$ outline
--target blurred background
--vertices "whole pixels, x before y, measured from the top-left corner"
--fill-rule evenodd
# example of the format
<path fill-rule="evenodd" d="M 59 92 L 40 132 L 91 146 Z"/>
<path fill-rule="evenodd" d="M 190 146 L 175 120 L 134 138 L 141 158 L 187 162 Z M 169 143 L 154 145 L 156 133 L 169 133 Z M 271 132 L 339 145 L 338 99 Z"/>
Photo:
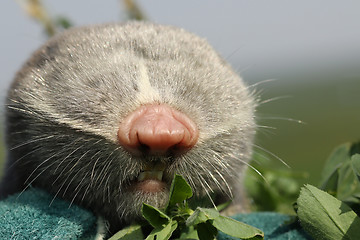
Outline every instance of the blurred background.
<path fill-rule="evenodd" d="M 295 171 L 308 171 L 310 183 L 317 183 L 322 166 L 334 147 L 342 143 L 360 140 L 360 1 L 312 0 L 295 1 L 279 0 L 268 1 L 230 0 L 226 1 L 206 0 L 193 1 L 189 0 L 175 1 L 158 0 L 154 1 L 138 0 L 137 2 L 147 19 L 159 23 L 179 26 L 206 38 L 218 51 L 241 75 L 249 85 L 259 83 L 255 88 L 263 103 L 258 108 L 258 124 L 265 127 L 260 127 L 257 136 L 255 150 L 268 157 L 271 165 L 282 165 L 270 152 L 282 159 Z M 26 12 L 24 1 L 2 1 L 0 5 L 0 67 L 1 71 L 0 88 L 1 104 L 5 100 L 6 90 L 14 75 L 31 53 L 43 43 L 47 38 L 42 25 L 34 21 Z M 51 17 L 63 16 L 70 20 L 74 26 L 89 24 L 123 21 L 127 19 L 127 13 L 122 1 L 68 0 L 42 0 Z M 1 157 L 0 163 L 4 159 L 3 142 L 1 142 Z M 3 108 L 0 113 L 3 119 Z M 276 79 L 273 81 L 264 81 L 269 79 Z"/>

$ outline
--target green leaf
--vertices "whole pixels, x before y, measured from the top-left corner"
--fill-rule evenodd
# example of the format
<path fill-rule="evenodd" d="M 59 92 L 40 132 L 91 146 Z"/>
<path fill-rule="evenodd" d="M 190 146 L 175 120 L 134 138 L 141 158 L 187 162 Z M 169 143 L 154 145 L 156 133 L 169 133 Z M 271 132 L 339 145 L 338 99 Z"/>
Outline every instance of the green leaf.
<path fill-rule="evenodd" d="M 320 186 L 325 186 L 328 184 L 326 184 L 332 176 L 336 170 L 340 168 L 343 164 L 349 160 L 350 160 L 350 152 L 351 146 L 350 142 L 345 144 L 341 145 L 335 149 L 327 160 L 325 165 L 322 171 L 322 177 Z"/>
<path fill-rule="evenodd" d="M 200 240 L 208 240 L 215 239 L 217 235 L 218 232 L 216 228 L 209 222 L 205 222 L 201 223 L 200 222 L 197 226 L 196 224 L 197 233 Z"/>
<path fill-rule="evenodd" d="M 335 195 L 337 191 L 338 184 L 339 178 L 339 170 L 341 166 L 340 164 L 333 169 L 333 172 L 332 172 L 328 175 L 326 179 L 323 179 L 322 183 L 320 187 L 320 188 L 329 192 L 330 192 Z"/>
<path fill-rule="evenodd" d="M 337 193 L 335 197 L 343 201 L 346 199 L 351 198 L 351 197 L 355 192 L 359 192 L 360 190 L 359 181 L 358 181 L 355 173 L 354 173 L 350 159 L 349 160 L 349 161 L 345 163 L 344 164 L 339 170 L 339 177 L 338 184 Z"/>
<path fill-rule="evenodd" d="M 301 190 L 297 203 L 298 205 L 298 209 L 297 213 L 303 228 L 316 239 L 332 240 L 345 239 L 355 240 L 360 238 L 360 219 L 352 209 L 344 203 L 327 193 L 311 185 L 305 185 Z"/>
<path fill-rule="evenodd" d="M 160 210 L 150 205 L 143 203 L 142 209 L 142 213 L 145 219 L 155 228 L 159 228 L 164 227 L 164 226 L 169 224 L 170 220 L 170 218 L 164 213 Z"/>
<path fill-rule="evenodd" d="M 218 217 L 219 217 L 219 212 L 214 209 L 200 208 L 199 206 L 194 212 L 186 221 L 186 226 L 196 225 L 200 223 L 203 223 L 209 220 L 212 220 Z"/>
<path fill-rule="evenodd" d="M 147 240 L 166 240 L 170 238 L 173 232 L 174 232 L 178 225 L 177 221 L 173 220 L 170 220 L 167 225 L 163 227 L 159 227 L 154 229 L 153 230 L 148 236 L 146 239 Z"/>
<path fill-rule="evenodd" d="M 221 212 L 221 211 L 225 209 L 230 205 L 232 201 L 230 201 L 232 200 L 228 201 L 217 206 L 216 207 L 217 211 Z"/>
<path fill-rule="evenodd" d="M 356 154 L 352 156 L 351 159 L 352 168 L 358 179 L 359 182 L 360 180 L 360 154 Z"/>
<path fill-rule="evenodd" d="M 199 239 L 198 235 L 197 230 L 195 230 L 194 226 L 191 226 L 187 227 L 182 231 L 178 240 L 193 239 Z"/>
<path fill-rule="evenodd" d="M 239 238 L 244 239 L 263 239 L 264 235 L 264 233 L 260 230 L 256 228 L 246 224 L 227 217 L 221 216 L 221 215 L 214 219 L 212 223 L 214 227 L 228 235 Z"/>
<path fill-rule="evenodd" d="M 328 160 L 325 166 L 323 171 L 323 175 L 322 184 L 320 185 L 321 189 L 326 191 L 340 200 L 345 202 L 349 204 L 353 207 L 354 204 L 360 204 L 360 199 L 354 196 L 360 193 L 360 179 L 358 175 L 359 173 L 360 167 L 356 157 L 355 157 L 360 150 L 360 142 L 358 143 L 348 144 L 344 144 L 337 148 L 335 150 L 331 155 Z M 353 162 L 353 158 L 355 159 Z"/>
<path fill-rule="evenodd" d="M 263 156 L 255 153 L 251 165 L 262 174 L 262 175 L 250 168 L 247 170 L 245 180 L 245 188 L 248 195 L 252 200 L 252 210 L 257 211 L 270 211 L 279 212 L 287 214 L 294 214 L 292 204 L 297 200 L 300 189 L 301 183 L 307 181 L 308 175 L 306 172 L 296 172 L 292 169 L 282 168 L 278 166 L 270 165 L 267 160 L 265 160 Z"/>
<path fill-rule="evenodd" d="M 129 240 L 140 239 L 144 239 L 143 233 L 142 233 L 140 225 L 131 225 L 121 230 L 111 237 L 109 240 Z"/>
<path fill-rule="evenodd" d="M 272 211 L 276 210 L 278 201 L 275 200 L 277 200 L 273 193 L 272 189 L 272 186 L 269 186 L 264 180 L 260 178 L 256 175 L 248 170 L 247 176 L 245 179 L 245 184 L 246 190 L 248 194 L 254 202 L 254 204 L 256 208 L 253 210 L 260 211 Z"/>
<path fill-rule="evenodd" d="M 354 143 L 352 143 L 350 151 L 350 154 L 351 156 L 356 154 L 360 154 L 360 141 Z"/>
<path fill-rule="evenodd" d="M 188 199 L 193 196 L 192 190 L 190 186 L 182 176 L 175 174 L 175 175 L 170 188 L 169 199 L 168 207 L 167 208 L 176 204 L 176 203 L 180 203 L 187 199 Z"/>

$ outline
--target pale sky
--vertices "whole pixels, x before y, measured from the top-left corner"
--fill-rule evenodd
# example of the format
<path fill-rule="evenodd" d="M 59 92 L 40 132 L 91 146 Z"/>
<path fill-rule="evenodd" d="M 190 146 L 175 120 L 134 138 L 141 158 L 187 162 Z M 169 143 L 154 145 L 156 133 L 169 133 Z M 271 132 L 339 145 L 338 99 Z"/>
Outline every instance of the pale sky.
<path fill-rule="evenodd" d="M 140 5 L 150 20 L 160 23 L 180 26 L 205 38 L 243 75 L 246 81 L 258 81 L 271 78 L 280 78 L 287 74 L 312 73 L 320 78 L 324 75 L 339 75 L 360 76 L 360 1 L 356 0 L 339 1 L 335 0 L 305 0 L 299 1 L 277 0 L 268 1 L 250 0 L 228 0 L 224 1 L 214 0 L 184 0 L 180 1 L 158 0 L 138 0 Z M 4 91 L 18 69 L 34 50 L 44 42 L 46 38 L 42 32 L 42 28 L 28 17 L 16 1 L 7 0 L 1 2 L 0 21 L 1 32 L 0 40 L 1 98 Z M 63 15 L 69 17 L 76 25 L 80 25 L 119 21 L 123 18 L 123 10 L 120 1 L 116 0 L 101 1 L 87 0 L 43 0 L 51 13 L 55 15 Z"/>

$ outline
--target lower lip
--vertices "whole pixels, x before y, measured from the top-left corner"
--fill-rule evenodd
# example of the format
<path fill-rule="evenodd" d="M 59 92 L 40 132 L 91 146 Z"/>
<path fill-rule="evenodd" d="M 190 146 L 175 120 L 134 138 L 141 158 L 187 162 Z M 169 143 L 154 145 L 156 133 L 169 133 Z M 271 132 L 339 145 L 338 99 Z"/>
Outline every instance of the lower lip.
<path fill-rule="evenodd" d="M 155 193 L 162 192 L 166 190 L 166 183 L 162 181 L 160 181 L 156 179 L 147 179 L 142 181 L 134 183 L 133 186 L 133 190 L 142 192 L 147 193 Z"/>

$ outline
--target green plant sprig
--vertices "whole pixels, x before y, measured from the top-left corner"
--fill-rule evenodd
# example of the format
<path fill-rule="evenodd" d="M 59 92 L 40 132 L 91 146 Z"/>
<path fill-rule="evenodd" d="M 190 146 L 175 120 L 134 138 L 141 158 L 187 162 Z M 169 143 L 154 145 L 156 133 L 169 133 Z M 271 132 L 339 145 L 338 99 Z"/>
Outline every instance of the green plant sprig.
<path fill-rule="evenodd" d="M 302 227 L 315 239 L 333 240 L 342 239 L 347 239 L 352 240 L 360 239 L 360 219 L 359 215 L 360 203 L 360 142 L 352 144 L 344 144 L 335 149 L 329 158 L 322 172 L 322 178 L 320 186 L 321 190 L 311 185 L 306 185 L 302 188 L 295 208 Z"/>
<path fill-rule="evenodd" d="M 260 230 L 246 224 L 221 215 L 216 208 L 204 208 L 198 207 L 194 210 L 190 208 L 187 200 L 191 198 L 193 193 L 191 188 L 184 178 L 179 175 L 175 175 L 170 188 L 169 201 L 164 209 L 160 209 L 144 203 L 142 207 L 142 212 L 143 216 L 152 228 L 152 230 L 148 236 L 143 236 L 142 229 L 143 225 L 132 225 L 123 229 L 110 238 L 110 240 L 142 239 L 151 240 L 166 240 L 171 238 L 180 239 L 197 239 L 204 240 L 215 239 L 219 230 L 231 236 L 243 239 L 263 239 L 264 233 Z"/>

